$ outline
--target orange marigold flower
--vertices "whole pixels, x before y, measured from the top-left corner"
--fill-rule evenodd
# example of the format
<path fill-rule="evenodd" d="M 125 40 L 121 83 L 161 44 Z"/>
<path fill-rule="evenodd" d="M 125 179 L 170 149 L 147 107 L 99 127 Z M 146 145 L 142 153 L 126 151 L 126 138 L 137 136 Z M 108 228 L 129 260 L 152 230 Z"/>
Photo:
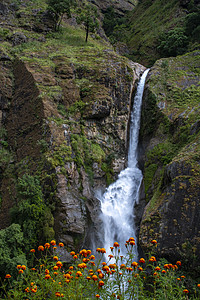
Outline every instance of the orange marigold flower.
<path fill-rule="evenodd" d="M 76 255 L 74 255 L 73 258 L 76 259 L 79 257 Z"/>
<path fill-rule="evenodd" d="M 37 291 L 37 287 L 33 288 L 31 288 L 31 292 L 36 293 Z"/>
<path fill-rule="evenodd" d="M 57 297 L 61 297 L 61 293 L 60 292 L 56 292 L 55 295 Z"/>
<path fill-rule="evenodd" d="M 181 266 L 181 261 L 177 261 L 176 264 L 177 266 Z"/>
<path fill-rule="evenodd" d="M 157 244 L 157 241 L 156 240 L 152 240 L 151 242 L 153 245 Z"/>
<path fill-rule="evenodd" d="M 114 242 L 114 246 L 113 244 L 114 247 L 119 247 L 119 243 L 118 242 Z"/>
<path fill-rule="evenodd" d="M 57 261 L 56 264 L 60 269 L 63 265 L 61 261 Z"/>
<path fill-rule="evenodd" d="M 106 249 L 105 248 L 101 248 L 100 252 L 102 253 L 106 253 Z"/>
<path fill-rule="evenodd" d="M 47 268 L 45 271 L 45 274 L 49 274 L 49 270 Z"/>
<path fill-rule="evenodd" d="M 98 279 L 97 275 L 93 275 L 92 278 L 94 281 L 97 281 Z"/>
<path fill-rule="evenodd" d="M 197 284 L 197 287 L 200 288 L 200 284 Z"/>
<path fill-rule="evenodd" d="M 65 278 L 70 279 L 71 277 L 72 276 L 68 273 L 64 275 Z"/>
<path fill-rule="evenodd" d="M 30 292 L 30 290 L 28 286 L 26 289 L 25 287 L 25 292 L 28 293 Z"/>
<path fill-rule="evenodd" d="M 35 253 L 35 249 L 31 249 L 30 251 L 31 253 Z"/>
<path fill-rule="evenodd" d="M 120 269 L 122 269 L 126 268 L 126 265 L 125 264 L 121 264 Z"/>
<path fill-rule="evenodd" d="M 183 293 L 188 294 L 189 292 L 186 288 L 185 290 L 184 288 Z"/>
<path fill-rule="evenodd" d="M 87 257 L 87 250 L 86 249 L 82 249 L 80 252 L 80 256 L 81 255 L 85 257 Z"/>
<path fill-rule="evenodd" d="M 31 270 L 36 271 L 36 268 L 31 268 Z"/>
<path fill-rule="evenodd" d="M 111 251 L 113 251 L 114 247 L 110 247 Z"/>
<path fill-rule="evenodd" d="M 41 244 L 38 248 L 38 251 L 44 251 L 44 248 Z"/>
<path fill-rule="evenodd" d="M 21 269 L 22 266 L 21 265 L 17 265 L 17 267 L 16 267 L 18 270 Z"/>
<path fill-rule="evenodd" d="M 58 275 L 58 272 L 54 272 L 54 275 Z"/>
<path fill-rule="evenodd" d="M 58 266 L 55 266 L 54 265 L 53 270 L 57 271 L 55 270 L 58 270 Z"/>
<path fill-rule="evenodd" d="M 97 248 L 96 251 L 96 252 L 100 252 L 101 250 L 101 248 Z"/>
<path fill-rule="evenodd" d="M 180 277 L 183 279 L 186 277 L 183 275 Z"/>
<path fill-rule="evenodd" d="M 65 294 L 61 293 L 61 297 L 64 297 L 64 295 Z"/>
<path fill-rule="evenodd" d="M 176 280 L 181 281 L 181 279 L 180 278 L 176 278 Z"/>
<path fill-rule="evenodd" d="M 166 270 L 162 270 L 161 273 L 166 273 Z"/>
<path fill-rule="evenodd" d="M 101 287 L 105 284 L 104 283 L 103 281 L 99 281 L 98 285 L 100 286 L 98 287 Z"/>
<path fill-rule="evenodd" d="M 21 269 L 17 272 L 20 274 L 23 274 L 24 271 Z"/>
<path fill-rule="evenodd" d="M 10 274 L 6 274 L 5 277 L 7 279 L 11 278 L 11 275 Z"/>
<path fill-rule="evenodd" d="M 145 263 L 145 259 L 144 258 L 140 258 L 139 262 L 141 263 Z"/>
<path fill-rule="evenodd" d="M 101 280 L 104 276 L 104 274 L 103 273 L 99 273 L 99 277 Z"/>
<path fill-rule="evenodd" d="M 26 270 L 26 266 L 24 265 L 22 265 L 21 268 L 22 270 Z"/>
<path fill-rule="evenodd" d="M 71 250 L 70 255 L 74 256 L 76 254 L 74 253 L 76 252 L 72 251 Z"/>
<path fill-rule="evenodd" d="M 100 298 L 100 295 L 98 294 L 96 294 L 96 298 Z"/>
<path fill-rule="evenodd" d="M 87 250 L 87 255 L 91 255 L 92 250 L 91 252 L 91 250 Z"/>
<path fill-rule="evenodd" d="M 105 266 L 106 264 L 106 262 L 102 262 L 102 265 Z"/>
<path fill-rule="evenodd" d="M 46 274 L 45 277 L 45 279 L 50 279 L 52 277 L 48 274 Z"/>
<path fill-rule="evenodd" d="M 135 241 L 130 241 L 130 245 L 133 245 L 131 246 L 135 245 Z"/>
<path fill-rule="evenodd" d="M 67 279 L 64 281 L 68 284 L 70 281 L 71 280 Z"/>
<path fill-rule="evenodd" d="M 114 257 L 111 253 L 110 255 L 107 256 L 110 258 L 110 259 Z"/>
<path fill-rule="evenodd" d="M 165 264 L 164 267 L 165 269 L 169 269 L 169 267 L 170 269 L 169 264 Z"/>
<path fill-rule="evenodd" d="M 90 257 L 91 260 L 94 260 L 95 258 L 94 254 L 93 256 L 92 254 Z"/>
<path fill-rule="evenodd" d="M 151 256 L 149 260 L 149 262 L 156 262 L 156 258 L 153 256 Z"/>
<path fill-rule="evenodd" d="M 50 247 L 50 243 L 45 243 L 44 248 L 45 246 L 45 250 L 46 248 L 49 249 Z"/>
<path fill-rule="evenodd" d="M 161 269 L 158 265 L 155 269 L 155 271 L 160 271 Z"/>
<path fill-rule="evenodd" d="M 64 247 L 64 245 L 61 241 L 59 244 L 59 247 Z"/>
<path fill-rule="evenodd" d="M 138 263 L 134 261 L 134 262 L 131 263 L 131 266 L 135 268 L 138 266 Z"/>
<path fill-rule="evenodd" d="M 135 238 L 131 237 L 130 237 L 128 241 L 130 242 L 131 241 L 135 241 Z"/>
<path fill-rule="evenodd" d="M 53 259 L 54 260 L 58 261 L 58 256 L 54 256 Z"/>
<path fill-rule="evenodd" d="M 92 278 L 89 276 L 87 276 L 86 279 L 89 280 Z"/>
<path fill-rule="evenodd" d="M 76 276 L 82 276 L 82 273 L 79 271 L 77 271 Z"/>
<path fill-rule="evenodd" d="M 141 267 L 138 268 L 139 271 L 143 271 L 143 268 Z"/>
<path fill-rule="evenodd" d="M 49 243 L 53 246 L 57 245 L 56 244 L 56 241 L 54 240 L 53 240 Z"/>
<path fill-rule="evenodd" d="M 69 269 L 72 270 L 73 270 L 73 266 L 70 266 Z"/>

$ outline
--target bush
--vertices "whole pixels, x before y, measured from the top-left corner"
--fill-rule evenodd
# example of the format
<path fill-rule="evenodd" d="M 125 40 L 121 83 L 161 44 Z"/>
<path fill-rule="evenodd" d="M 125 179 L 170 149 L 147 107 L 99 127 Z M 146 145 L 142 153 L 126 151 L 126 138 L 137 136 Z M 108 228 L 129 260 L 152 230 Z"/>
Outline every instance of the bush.
<path fill-rule="evenodd" d="M 23 234 L 21 230 L 21 228 L 19 224 L 13 224 L 8 227 L 8 228 L 0 230 L 0 246 L 1 244 L 0 251 L 0 276 L 1 278 L 5 277 L 6 273 L 11 273 L 14 277 L 17 275 L 16 266 L 18 264 L 27 264 L 26 256 L 23 252 L 24 240 Z"/>
<path fill-rule="evenodd" d="M 183 28 L 176 28 L 172 30 L 171 30 L 166 33 L 162 33 L 159 39 L 159 45 L 157 48 L 161 55 L 161 56 L 166 57 L 175 56 L 183 54 L 187 51 L 188 41 L 189 43 L 188 38 L 185 33 Z"/>
<path fill-rule="evenodd" d="M 26 248 L 30 247 L 30 245 L 35 245 L 36 241 L 40 240 L 44 237 L 43 234 L 44 225 L 49 221 L 45 217 L 46 212 L 48 209 L 45 204 L 43 200 L 43 196 L 39 180 L 38 178 L 30 175 L 25 174 L 23 177 L 18 179 L 17 188 L 18 204 L 11 209 L 11 213 L 12 221 L 21 225 L 22 230 L 24 234 L 25 243 L 24 243 Z"/>
<path fill-rule="evenodd" d="M 63 243 L 59 243 L 58 248 L 54 240 L 38 247 L 39 254 L 35 255 L 36 250 L 31 248 L 30 253 L 37 262 L 37 264 L 28 268 L 18 265 L 17 269 L 20 274 L 18 279 L 7 291 L 5 287 L 4 299 L 56 299 L 60 297 L 64 299 L 95 299 L 99 298 L 104 300 L 111 299 L 136 299 L 140 300 L 161 299 L 165 299 L 169 300 L 176 299 L 188 299 L 188 294 L 192 295 L 193 299 L 199 299 L 200 283 L 189 290 L 186 285 L 187 280 L 181 271 L 181 262 L 177 261 L 175 265 L 171 264 L 164 260 L 157 262 L 155 257 L 150 253 L 147 259 L 140 258 L 138 262 L 134 260 L 134 247 L 135 243 L 134 238 L 130 238 L 126 243 L 127 252 L 125 257 L 120 256 L 119 244 L 116 241 L 111 249 L 111 254 L 105 256 L 106 250 L 103 248 L 97 248 L 97 260 L 90 250 L 82 249 L 78 254 L 71 250 L 72 261 L 71 265 L 65 266 L 59 259 L 57 253 L 62 252 L 61 247 L 64 247 Z M 4 285 L 11 279 L 12 275 L 8 273 L 5 278 Z M 157 240 L 151 241 L 152 249 L 156 246 Z M 26 268 L 26 273 L 23 272 Z"/>

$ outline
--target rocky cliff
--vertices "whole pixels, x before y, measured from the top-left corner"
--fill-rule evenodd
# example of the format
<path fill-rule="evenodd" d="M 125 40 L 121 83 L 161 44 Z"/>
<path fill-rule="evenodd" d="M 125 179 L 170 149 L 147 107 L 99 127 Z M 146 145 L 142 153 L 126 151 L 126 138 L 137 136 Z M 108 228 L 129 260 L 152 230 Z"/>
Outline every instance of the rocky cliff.
<path fill-rule="evenodd" d="M 144 251 L 148 250 L 150 246 L 149 241 L 154 238 L 158 240 L 157 255 L 167 258 L 173 261 L 179 257 L 187 264 L 195 268 L 199 263 L 200 244 L 199 237 L 200 228 L 199 221 L 199 207 L 200 191 L 199 170 L 200 162 L 199 133 L 200 125 L 199 114 L 200 110 L 199 101 L 199 70 L 200 54 L 198 50 L 176 58 L 162 59 L 157 61 L 150 71 L 145 92 L 143 106 L 141 130 L 141 148 L 145 149 L 143 158 L 144 166 L 144 182 L 147 206 L 146 205 L 142 219 L 139 239 Z"/>
<path fill-rule="evenodd" d="M 40 25 L 31 17 L 34 12 L 38 18 L 44 18 L 45 12 L 35 10 L 34 4 L 24 2 L 24 6 L 12 7 L 8 0 L 2 7 L 5 13 L 1 20 L 5 27 L 1 35 L 2 42 L 0 63 L 2 71 L 0 89 L 2 128 L 7 136 L 2 136 L 2 155 L 6 150 L 7 156 L 7 162 L 2 166 L 1 187 L 2 201 L 0 215 L 0 227 L 4 228 L 10 224 L 10 207 L 20 207 L 19 190 L 19 182 L 27 174 L 39 178 L 43 194 L 43 201 L 50 211 L 44 214 L 43 229 L 43 239 L 53 238 L 53 230 L 57 241 L 61 240 L 69 247 L 78 247 L 83 243 L 88 244 L 89 231 L 95 232 L 95 228 L 99 226 L 98 219 L 98 203 L 95 194 L 98 189 L 103 189 L 114 180 L 126 163 L 128 129 L 130 108 L 132 104 L 132 96 L 138 79 L 145 68 L 137 63 L 133 63 L 115 53 L 109 44 L 91 38 L 87 45 L 84 41 L 84 32 L 77 27 L 64 26 L 61 33 L 48 34 L 51 30 L 51 23 Z M 13 17 L 8 22 L 8 15 Z M 30 21 L 25 25 L 26 20 Z"/>

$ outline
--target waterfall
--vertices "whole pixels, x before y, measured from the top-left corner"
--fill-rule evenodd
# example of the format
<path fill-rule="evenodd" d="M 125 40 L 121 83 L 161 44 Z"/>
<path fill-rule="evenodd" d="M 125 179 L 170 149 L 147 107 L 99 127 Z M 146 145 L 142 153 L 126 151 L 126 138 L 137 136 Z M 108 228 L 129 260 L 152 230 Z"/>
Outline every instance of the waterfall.
<path fill-rule="evenodd" d="M 137 153 L 138 140 L 140 125 L 141 106 L 146 76 L 147 76 L 149 69 L 147 69 L 143 74 L 139 82 L 134 100 L 133 108 L 131 113 L 130 128 L 130 138 L 128 156 L 128 166 L 125 170 L 121 171 L 116 182 L 112 183 L 106 190 L 104 194 L 100 198 L 102 214 L 101 216 L 104 226 L 104 247 L 107 253 L 110 253 L 110 246 L 113 246 L 114 241 L 120 244 L 121 255 L 125 255 L 125 243 L 130 237 L 134 237 L 136 240 L 134 222 L 134 205 L 138 202 L 140 186 L 143 178 L 141 170 L 138 168 Z M 137 260 L 137 248 L 135 248 L 135 255 Z"/>

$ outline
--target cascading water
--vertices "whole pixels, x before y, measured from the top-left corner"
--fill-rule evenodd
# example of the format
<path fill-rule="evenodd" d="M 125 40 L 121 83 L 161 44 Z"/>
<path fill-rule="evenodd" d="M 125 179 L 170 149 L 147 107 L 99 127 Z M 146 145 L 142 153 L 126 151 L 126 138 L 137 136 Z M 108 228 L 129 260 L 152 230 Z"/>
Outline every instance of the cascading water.
<path fill-rule="evenodd" d="M 147 76 L 149 69 L 147 69 L 143 74 L 139 82 L 134 100 L 133 110 L 131 114 L 130 131 L 130 137 L 128 157 L 128 166 L 125 170 L 121 171 L 116 182 L 115 182 L 108 187 L 102 197 L 100 198 L 102 214 L 102 219 L 104 226 L 104 247 L 109 254 L 110 250 L 110 245 L 111 247 L 116 240 L 120 245 L 121 255 L 125 255 L 125 242 L 131 237 L 135 238 L 134 217 L 134 204 L 137 203 L 139 196 L 139 192 L 142 179 L 142 172 L 137 166 L 138 163 L 137 158 L 137 152 L 138 140 L 140 125 L 141 106 L 146 76 Z M 135 246 L 136 251 L 135 255 L 137 260 L 137 250 Z"/>

